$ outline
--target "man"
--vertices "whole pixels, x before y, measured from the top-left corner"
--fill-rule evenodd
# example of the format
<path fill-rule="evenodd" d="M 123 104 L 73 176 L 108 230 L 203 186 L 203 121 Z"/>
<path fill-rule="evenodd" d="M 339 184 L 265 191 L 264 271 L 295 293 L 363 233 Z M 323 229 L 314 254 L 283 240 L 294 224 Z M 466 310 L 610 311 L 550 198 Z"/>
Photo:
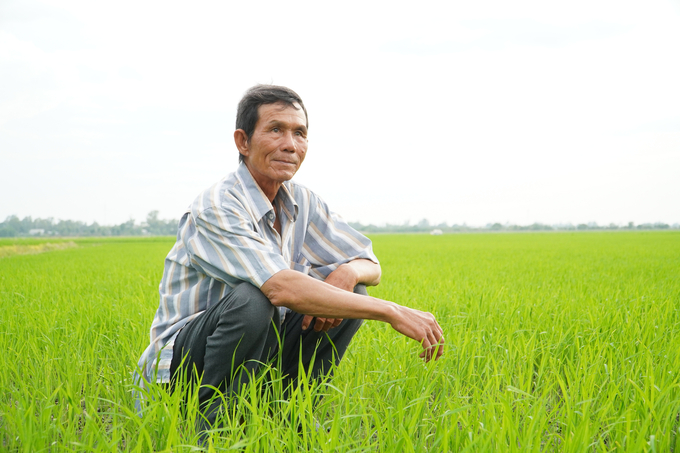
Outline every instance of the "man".
<path fill-rule="evenodd" d="M 164 274 L 160 286 L 160 304 L 151 328 L 151 343 L 140 359 L 139 366 L 146 381 L 172 382 L 180 376 L 202 376 L 199 401 L 210 423 L 214 423 L 220 400 L 214 398 L 216 388 L 224 393 L 238 390 L 259 367 L 280 351 L 282 371 L 289 383 L 296 379 L 300 361 L 318 379 L 328 373 L 340 360 L 364 318 L 390 323 L 395 330 L 421 343 L 424 351 L 419 355 L 426 360 L 441 357 L 444 336 L 433 315 L 368 296 L 364 285 L 378 285 L 381 271 L 369 240 L 332 213 L 321 199 L 308 189 L 291 181 L 307 155 L 308 114 L 300 97 L 289 88 L 259 84 L 247 92 L 239 104 L 234 139 L 239 152 L 240 168 L 197 197 L 180 221 L 177 242 L 166 258 Z"/>

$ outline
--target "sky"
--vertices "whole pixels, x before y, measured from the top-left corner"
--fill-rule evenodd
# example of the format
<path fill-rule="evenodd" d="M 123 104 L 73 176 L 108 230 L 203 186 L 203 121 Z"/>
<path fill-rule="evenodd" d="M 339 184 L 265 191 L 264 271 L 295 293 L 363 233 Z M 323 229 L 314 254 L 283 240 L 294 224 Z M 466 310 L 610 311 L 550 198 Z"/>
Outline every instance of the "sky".
<path fill-rule="evenodd" d="M 680 222 L 680 0 L 612 1 L 439 1 L 251 2 L 201 1 L 193 2 L 0 0 L 0 222 L 10 215 L 76 220 L 111 225 L 134 219 L 142 222 L 153 209 L 164 219 L 179 219 L 195 196 L 239 166 L 233 139 L 236 106 L 243 93 L 255 83 L 286 85 L 300 94 L 309 112 L 309 151 L 295 179 L 317 193 L 346 220 L 377 224 L 428 221 L 479 226 L 495 222 L 517 224 Z"/>

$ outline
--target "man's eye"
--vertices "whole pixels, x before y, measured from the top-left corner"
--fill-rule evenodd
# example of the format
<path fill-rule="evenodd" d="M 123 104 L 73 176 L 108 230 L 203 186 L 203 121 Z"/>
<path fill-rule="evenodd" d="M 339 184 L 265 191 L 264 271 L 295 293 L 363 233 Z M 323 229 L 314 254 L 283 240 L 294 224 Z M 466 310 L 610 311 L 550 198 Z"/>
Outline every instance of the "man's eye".
<path fill-rule="evenodd" d="M 276 127 L 272 129 L 272 132 L 279 132 L 280 129 L 277 127 Z"/>

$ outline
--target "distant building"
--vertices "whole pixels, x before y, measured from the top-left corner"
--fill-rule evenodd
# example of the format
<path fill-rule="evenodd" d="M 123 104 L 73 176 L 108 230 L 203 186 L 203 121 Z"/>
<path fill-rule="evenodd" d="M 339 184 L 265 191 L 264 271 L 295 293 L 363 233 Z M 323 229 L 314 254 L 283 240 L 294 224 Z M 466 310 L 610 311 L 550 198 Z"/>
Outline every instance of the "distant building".
<path fill-rule="evenodd" d="M 34 236 L 40 236 L 44 235 L 45 231 L 44 229 L 30 229 L 28 233 L 29 235 Z"/>
<path fill-rule="evenodd" d="M 442 235 L 443 233 L 441 229 L 434 229 L 429 233 L 432 235 Z"/>

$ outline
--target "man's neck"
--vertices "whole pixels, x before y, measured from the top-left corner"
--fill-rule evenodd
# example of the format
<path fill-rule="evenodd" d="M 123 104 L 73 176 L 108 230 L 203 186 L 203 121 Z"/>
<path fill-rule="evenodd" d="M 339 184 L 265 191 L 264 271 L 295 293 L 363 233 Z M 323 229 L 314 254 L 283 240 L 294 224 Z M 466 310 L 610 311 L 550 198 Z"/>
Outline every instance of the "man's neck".
<path fill-rule="evenodd" d="M 282 183 L 266 178 L 259 174 L 251 170 L 246 161 L 245 164 L 254 180 L 257 185 L 258 185 L 273 206 L 273 201 L 277 194 L 280 187 L 281 187 Z"/>

